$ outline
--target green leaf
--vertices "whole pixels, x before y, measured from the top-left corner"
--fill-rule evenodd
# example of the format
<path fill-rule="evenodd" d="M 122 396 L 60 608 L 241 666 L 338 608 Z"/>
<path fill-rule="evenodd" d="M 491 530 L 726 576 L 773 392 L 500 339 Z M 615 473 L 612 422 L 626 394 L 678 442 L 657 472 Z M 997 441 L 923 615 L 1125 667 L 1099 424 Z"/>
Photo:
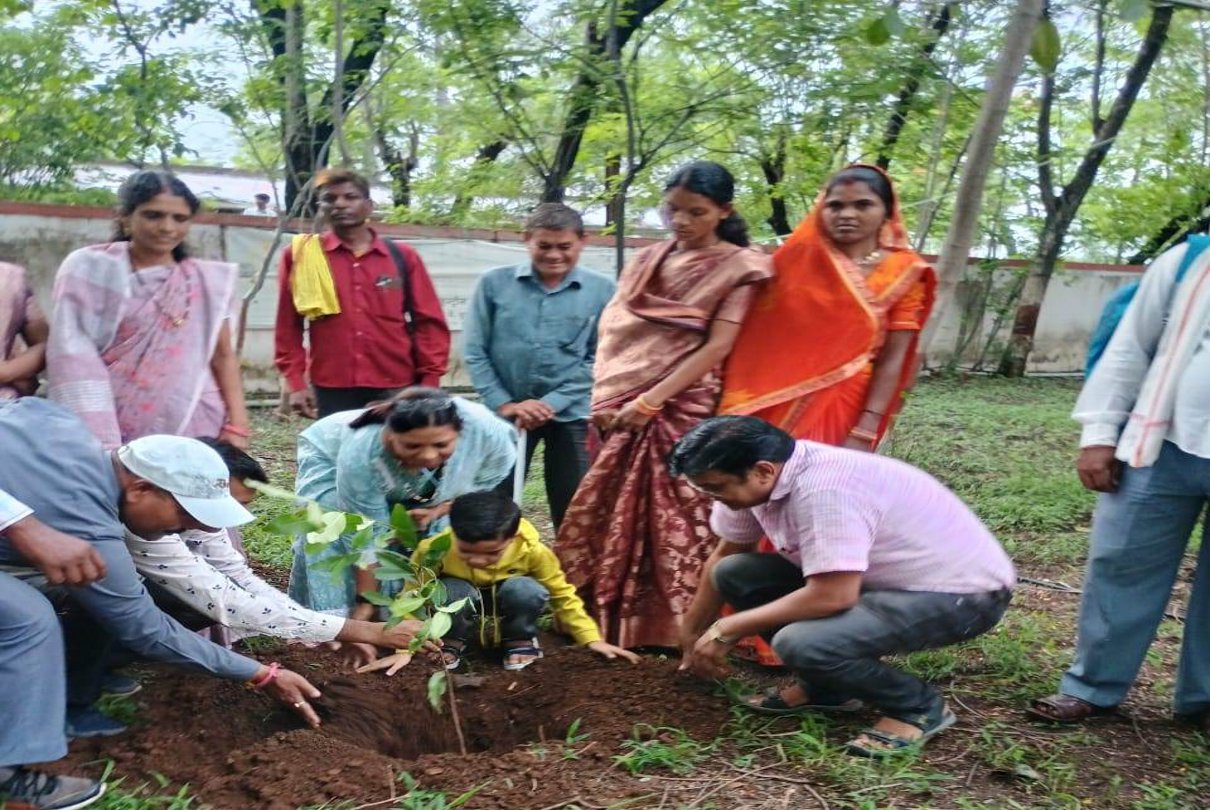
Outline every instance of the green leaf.
<path fill-rule="evenodd" d="M 433 640 L 442 638 L 452 628 L 452 618 L 448 613 L 438 612 L 428 619 L 425 625 L 427 629 L 426 637 Z"/>
<path fill-rule="evenodd" d="M 417 546 L 419 536 L 414 523 L 408 511 L 403 504 L 395 504 L 391 512 L 390 523 L 397 539 L 409 550 L 413 550 Z"/>
<path fill-rule="evenodd" d="M 286 500 L 294 502 L 301 500 L 294 492 L 287 489 L 263 482 L 247 479 L 244 483 L 250 488 L 262 494 L 272 498 Z"/>
<path fill-rule="evenodd" d="M 423 607 L 426 601 L 423 596 L 415 594 L 409 594 L 409 595 L 397 597 L 390 605 L 392 615 L 404 617 L 415 613 Z"/>
<path fill-rule="evenodd" d="M 885 16 L 873 20 L 865 29 L 864 34 L 865 38 L 868 43 L 875 46 L 880 46 L 888 42 L 891 37 L 891 32 Z"/>
<path fill-rule="evenodd" d="M 1144 18 L 1149 12 L 1151 5 L 1150 0 L 1118 0 L 1118 12 L 1124 21 L 1134 23 Z"/>
<path fill-rule="evenodd" d="M 311 532 L 315 528 L 307 518 L 304 512 L 300 511 L 281 513 L 270 520 L 266 527 L 269 532 L 277 535 L 294 536 Z"/>
<path fill-rule="evenodd" d="M 445 671 L 437 671 L 429 678 L 427 686 L 427 697 L 429 702 L 433 709 L 439 713 L 442 711 L 442 702 L 448 687 Z"/>
<path fill-rule="evenodd" d="M 1031 57 L 1042 70 L 1047 73 L 1053 73 L 1058 64 L 1062 47 L 1059 31 L 1053 21 L 1045 19 L 1038 24 L 1033 34 L 1030 51 Z"/>
<path fill-rule="evenodd" d="M 470 600 L 468 597 L 464 597 L 447 605 L 441 606 L 437 606 L 436 610 L 443 613 L 453 614 L 458 612 L 463 609 Z"/>
<path fill-rule="evenodd" d="M 452 547 L 452 534 L 449 532 L 444 532 L 434 537 L 429 546 L 429 550 L 433 552 L 439 552 L 443 555 L 449 552 Z"/>
<path fill-rule="evenodd" d="M 393 603 L 391 599 L 378 591 L 363 591 L 360 595 L 367 601 L 374 605 L 381 606 L 389 606 Z"/>
<path fill-rule="evenodd" d="M 373 574 L 376 579 L 381 582 L 394 581 L 402 581 L 410 578 L 410 574 L 392 566 L 378 566 L 373 570 Z"/>
<path fill-rule="evenodd" d="M 896 7 L 891 7 L 886 13 L 883 18 L 889 33 L 892 37 L 899 37 L 904 34 L 906 27 Z"/>

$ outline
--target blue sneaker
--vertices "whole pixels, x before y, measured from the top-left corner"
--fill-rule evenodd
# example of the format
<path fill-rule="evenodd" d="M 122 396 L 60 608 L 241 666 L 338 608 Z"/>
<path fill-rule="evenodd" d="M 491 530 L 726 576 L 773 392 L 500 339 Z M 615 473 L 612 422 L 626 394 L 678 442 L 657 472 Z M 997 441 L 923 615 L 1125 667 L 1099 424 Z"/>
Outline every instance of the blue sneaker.
<path fill-rule="evenodd" d="M 103 694 L 114 696 L 128 697 L 138 693 L 143 688 L 141 683 L 137 680 L 117 672 L 109 672 L 101 680 L 101 690 Z"/>
<path fill-rule="evenodd" d="M 0 807 L 27 810 L 78 810 L 98 801 L 105 792 L 105 784 L 98 781 L 76 777 L 51 775 L 20 766 L 0 768 Z"/>
<path fill-rule="evenodd" d="M 90 738 L 114 736 L 128 731 L 128 727 L 100 711 L 94 705 L 84 708 L 68 708 L 66 722 L 66 735 L 70 738 Z"/>

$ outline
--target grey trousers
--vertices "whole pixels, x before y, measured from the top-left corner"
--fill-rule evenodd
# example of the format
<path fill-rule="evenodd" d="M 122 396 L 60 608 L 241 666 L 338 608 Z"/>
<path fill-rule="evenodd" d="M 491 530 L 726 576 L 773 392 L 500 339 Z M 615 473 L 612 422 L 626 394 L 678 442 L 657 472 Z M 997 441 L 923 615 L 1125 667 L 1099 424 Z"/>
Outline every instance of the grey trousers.
<path fill-rule="evenodd" d="M 549 599 L 549 593 L 544 586 L 528 576 L 515 576 L 495 584 L 494 595 L 491 588 L 480 589 L 471 582 L 453 577 L 441 577 L 447 593 L 446 604 L 465 597 L 470 600 L 464 608 L 453 616 L 453 624 L 447 636 L 451 640 L 465 642 L 470 638 L 475 619 L 480 616 L 498 617 L 500 624 L 500 639 L 505 642 L 523 641 L 535 638 L 538 632 L 537 622 Z"/>
<path fill-rule="evenodd" d="M 589 465 L 587 449 L 587 420 L 573 420 L 565 422 L 551 421 L 538 428 L 529 431 L 526 444 L 525 471 L 527 477 L 534 452 L 539 442 L 544 442 L 544 477 L 546 492 L 554 526 L 558 528 L 580 482 L 586 473 Z M 504 494 L 512 496 L 514 479 L 511 473 L 496 489 Z"/>
<path fill-rule="evenodd" d="M 66 695 L 64 649 L 58 618 L 50 602 L 34 588 L 6 573 L 0 572 L 0 719 L 0 768 L 57 760 L 66 755 L 65 718 Z"/>
<path fill-rule="evenodd" d="M 852 698 L 860 699 L 899 719 L 934 713 L 943 698 L 935 687 L 882 661 L 883 656 L 946 646 L 981 635 L 997 624 L 1012 598 L 1008 588 L 989 592 L 965 594 L 887 590 L 863 591 L 856 606 L 834 616 L 791 623 L 766 635 L 775 652 L 796 675 L 813 702 L 839 703 Z M 777 554 L 752 552 L 723 557 L 712 571 L 713 581 L 725 600 L 739 611 L 758 607 L 804 587 L 804 578 L 799 567 Z"/>
<path fill-rule="evenodd" d="M 1124 468 L 1118 491 L 1101 495 L 1094 515 L 1085 584 L 1081 601 L 1075 661 L 1062 679 L 1060 691 L 1101 707 L 1117 706 L 1124 699 L 1136 677 L 1170 599 L 1184 553 L 1210 496 L 1210 459 L 1194 456 L 1166 441 L 1154 466 L 1147 468 Z M 1177 714 L 1196 714 L 1210 709 L 1210 540 L 1205 529 L 1187 612 L 1174 706 Z"/>

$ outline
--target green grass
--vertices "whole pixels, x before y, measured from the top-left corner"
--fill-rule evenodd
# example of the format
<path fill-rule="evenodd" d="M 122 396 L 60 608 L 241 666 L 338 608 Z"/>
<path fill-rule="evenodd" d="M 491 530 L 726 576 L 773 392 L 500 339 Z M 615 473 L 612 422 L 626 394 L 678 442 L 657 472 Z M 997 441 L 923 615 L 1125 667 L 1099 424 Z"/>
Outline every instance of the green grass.
<path fill-rule="evenodd" d="M 883 764 L 845 756 L 842 747 L 857 725 L 828 718 L 763 719 L 738 710 L 716 740 L 693 740 L 677 729 L 641 727 L 617 754 L 614 766 L 644 779 L 709 779 L 741 769 L 808 781 L 834 810 L 935 809 L 960 810 L 1210 810 L 1210 741 L 1195 734 L 1176 735 L 1157 753 L 1146 746 L 1149 730 L 1104 737 L 1097 727 L 1049 732 L 1026 724 L 1019 712 L 1029 699 L 1052 691 L 1069 660 L 1078 596 L 1023 587 L 1002 623 L 994 631 L 963 645 L 903 657 L 902 666 L 941 685 L 956 701 L 962 725 L 945 736 L 955 750 L 938 757 L 933 749 Z M 891 453 L 936 475 L 968 502 L 1004 543 L 1023 575 L 1080 585 L 1093 497 L 1080 487 L 1074 471 L 1079 426 L 1069 418 L 1079 386 L 1069 381 L 974 378 L 928 381 L 913 391 L 892 439 Z M 258 412 L 255 451 L 266 463 L 276 485 L 292 486 L 295 422 L 282 422 Z M 1168 621 L 1161 629 L 1162 646 L 1149 655 L 1152 686 L 1136 692 L 1135 700 L 1150 701 L 1153 714 L 1162 712 L 1171 694 L 1172 670 L 1183 625 Z M 278 568 L 289 567 L 290 544 L 262 529 L 275 506 L 264 502 L 255 508 L 262 518 L 244 532 L 252 557 Z M 186 794 L 158 799 L 119 789 L 101 808 L 137 810 L 193 808 Z M 526 514 L 549 535 L 539 451 L 523 496 Z M 458 799 L 412 787 L 395 808 L 451 808 Z M 1119 771 L 1118 765 L 1149 756 L 1145 777 Z M 968 787 L 976 776 L 1001 789 L 999 795 L 986 795 Z M 735 807 L 721 792 L 698 807 Z M 662 804 L 658 793 L 631 803 L 632 807 Z M 822 806 L 801 793 L 794 806 Z"/>

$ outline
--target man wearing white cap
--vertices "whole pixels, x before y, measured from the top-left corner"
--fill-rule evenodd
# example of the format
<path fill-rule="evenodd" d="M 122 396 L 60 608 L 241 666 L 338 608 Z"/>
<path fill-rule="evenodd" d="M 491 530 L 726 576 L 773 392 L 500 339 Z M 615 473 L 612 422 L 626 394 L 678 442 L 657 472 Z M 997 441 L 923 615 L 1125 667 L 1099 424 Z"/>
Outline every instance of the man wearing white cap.
<path fill-rule="evenodd" d="M 67 753 L 60 701 L 65 700 L 64 671 L 45 651 L 55 646 L 25 643 L 16 635 L 6 644 L 4 631 L 11 615 L 21 619 L 34 592 L 17 580 L 44 591 L 65 584 L 72 600 L 121 645 L 142 657 L 203 670 L 219 677 L 245 681 L 293 707 L 312 726 L 320 722 L 310 702 L 321 694 L 299 674 L 234 653 L 193 634 L 158 609 L 142 585 L 123 541 L 126 528 L 144 537 L 190 529 L 220 529 L 247 523 L 253 516 L 230 495 L 227 468 L 217 453 L 197 440 L 163 436 L 144 437 L 109 454 L 75 416 L 58 405 L 31 397 L 0 404 L 0 490 L 21 504 L 54 532 L 33 535 L 0 529 L 0 717 L 0 800 L 44 810 L 85 806 L 45 792 L 51 778 L 22 766 L 60 757 Z M 55 694 L 55 706 L 41 698 Z"/>

